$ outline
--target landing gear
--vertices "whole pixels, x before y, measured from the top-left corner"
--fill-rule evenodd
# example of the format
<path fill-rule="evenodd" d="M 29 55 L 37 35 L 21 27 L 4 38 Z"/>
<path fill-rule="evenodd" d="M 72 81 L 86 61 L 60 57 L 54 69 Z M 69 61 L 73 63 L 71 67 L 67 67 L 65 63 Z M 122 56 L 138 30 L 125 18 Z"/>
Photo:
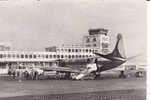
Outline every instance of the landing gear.
<path fill-rule="evenodd" d="M 126 78 L 126 74 L 125 76 L 124 71 L 120 71 L 119 79 L 120 78 Z"/>
<path fill-rule="evenodd" d="M 101 73 L 99 72 L 94 72 L 92 73 L 94 77 L 94 79 L 100 79 L 101 77 Z"/>

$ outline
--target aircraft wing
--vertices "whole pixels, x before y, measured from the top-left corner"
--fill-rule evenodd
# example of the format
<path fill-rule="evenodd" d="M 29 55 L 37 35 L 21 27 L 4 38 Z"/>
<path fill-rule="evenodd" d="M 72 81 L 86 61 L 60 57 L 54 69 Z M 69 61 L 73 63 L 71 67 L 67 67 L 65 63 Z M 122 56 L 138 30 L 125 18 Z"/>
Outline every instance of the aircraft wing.
<path fill-rule="evenodd" d="M 45 71 L 51 71 L 64 72 L 77 73 L 81 73 L 79 72 L 81 71 L 77 70 L 67 67 L 44 67 L 46 68 L 41 68 Z"/>

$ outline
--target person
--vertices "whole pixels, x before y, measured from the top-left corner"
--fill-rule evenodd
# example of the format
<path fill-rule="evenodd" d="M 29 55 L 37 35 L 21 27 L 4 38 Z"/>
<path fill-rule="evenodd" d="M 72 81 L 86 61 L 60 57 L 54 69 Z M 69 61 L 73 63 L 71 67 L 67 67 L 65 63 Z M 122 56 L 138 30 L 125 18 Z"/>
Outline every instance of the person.
<path fill-rule="evenodd" d="M 84 76 L 88 75 L 93 72 L 97 70 L 97 66 L 95 62 L 95 59 L 93 58 L 89 59 L 87 59 L 87 62 L 86 69 L 82 71 L 79 75 L 76 76 L 75 79 L 78 80 L 82 79 Z"/>

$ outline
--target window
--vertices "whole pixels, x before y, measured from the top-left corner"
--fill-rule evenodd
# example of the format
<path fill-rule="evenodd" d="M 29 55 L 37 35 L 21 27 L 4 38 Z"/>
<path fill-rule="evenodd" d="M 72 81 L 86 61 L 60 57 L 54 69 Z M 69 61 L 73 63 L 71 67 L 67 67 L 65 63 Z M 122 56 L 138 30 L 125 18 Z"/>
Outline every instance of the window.
<path fill-rule="evenodd" d="M 76 58 L 78 58 L 78 55 L 76 55 Z"/>
<path fill-rule="evenodd" d="M 38 56 L 34 55 L 32 56 L 35 58 Z"/>
<path fill-rule="evenodd" d="M 79 55 L 79 58 L 81 58 L 81 55 Z"/>
<path fill-rule="evenodd" d="M 96 44 L 93 44 L 94 47 L 96 47 Z"/>
<path fill-rule="evenodd" d="M 65 49 L 61 49 L 62 53 L 64 50 Z"/>
<path fill-rule="evenodd" d="M 52 55 L 49 55 L 49 58 L 52 58 Z"/>
<path fill-rule="evenodd" d="M 62 56 L 61 54 L 61 58 L 64 58 L 63 54 Z"/>
<path fill-rule="evenodd" d="M 25 55 L 25 58 L 28 58 L 28 55 Z"/>
<path fill-rule="evenodd" d="M 78 52 L 78 49 L 75 49 L 75 52 Z"/>
<path fill-rule="evenodd" d="M 57 55 L 57 58 L 60 58 L 60 55 Z"/>
<path fill-rule="evenodd" d="M 85 52 L 84 48 L 82 51 Z"/>
<path fill-rule="evenodd" d="M 69 50 L 65 49 L 65 53 L 66 52 Z"/>
<path fill-rule="evenodd" d="M 24 58 L 24 56 L 25 55 L 21 54 L 21 58 Z"/>
<path fill-rule="evenodd" d="M 91 52 L 91 49 L 89 49 L 89 52 Z"/>
<path fill-rule="evenodd" d="M 46 58 L 48 58 L 48 55 L 46 55 Z"/>
<path fill-rule="evenodd" d="M 86 55 L 86 58 L 88 58 L 88 55 Z"/>
<path fill-rule="evenodd" d="M 74 55 L 72 55 L 72 58 L 74 58 Z"/>
<path fill-rule="evenodd" d="M 56 55 L 53 55 L 53 58 L 56 58 Z"/>
<path fill-rule="evenodd" d="M 4 57 L 2 56 L 4 55 L 0 54 L 0 58 Z"/>
<path fill-rule="evenodd" d="M 42 58 L 45 58 L 45 55 L 42 55 Z"/>
<path fill-rule="evenodd" d="M 29 58 L 32 58 L 32 55 L 29 55 Z"/>
<path fill-rule="evenodd" d="M 88 52 L 88 49 L 86 49 L 86 52 Z"/>
<path fill-rule="evenodd" d="M 82 55 L 83 58 L 86 56 Z"/>
<path fill-rule="evenodd" d="M 19 58 L 20 57 L 18 53 L 17 58 Z"/>
<path fill-rule="evenodd" d="M 87 44 L 86 47 L 91 47 L 91 45 L 89 44 Z"/>
<path fill-rule="evenodd" d="M 93 42 L 96 42 L 96 38 L 93 38 Z"/>
<path fill-rule="evenodd" d="M 65 55 L 65 59 L 66 58 L 69 56 Z"/>
<path fill-rule="evenodd" d="M 81 52 L 81 49 L 79 49 L 79 52 Z"/>
<path fill-rule="evenodd" d="M 70 58 L 71 58 L 71 55 L 67 56 Z"/>
<path fill-rule="evenodd" d="M 71 52 L 71 49 L 68 49 L 68 52 Z"/>
<path fill-rule="evenodd" d="M 72 52 L 74 52 L 74 49 L 72 49 Z"/>
<path fill-rule="evenodd" d="M 12 56 L 14 59 L 16 57 L 14 53 Z"/>

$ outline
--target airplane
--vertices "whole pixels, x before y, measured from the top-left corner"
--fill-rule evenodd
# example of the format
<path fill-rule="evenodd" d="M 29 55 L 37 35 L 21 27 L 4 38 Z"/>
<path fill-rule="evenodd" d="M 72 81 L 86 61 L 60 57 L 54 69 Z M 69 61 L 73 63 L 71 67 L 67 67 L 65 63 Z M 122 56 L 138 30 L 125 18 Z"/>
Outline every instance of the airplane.
<path fill-rule="evenodd" d="M 123 46 L 123 39 L 121 34 L 118 34 L 117 37 L 117 41 L 115 47 L 111 53 L 106 54 L 106 55 L 95 52 L 92 53 L 96 56 L 92 57 L 97 59 L 97 70 L 98 71 L 94 72 L 94 76 L 95 78 L 100 77 L 100 73 L 107 70 L 110 70 L 119 66 L 126 62 L 128 59 L 125 54 L 124 49 L 122 53 L 121 48 L 122 50 L 121 46 Z M 64 60 L 60 59 L 56 61 L 63 63 L 58 67 L 46 67 L 42 69 L 45 71 L 55 71 L 59 73 L 64 73 L 67 75 L 64 77 L 68 78 L 71 78 L 71 74 L 74 73 L 79 73 L 82 71 L 77 69 L 76 69 L 71 66 L 80 65 L 84 65 L 84 67 L 87 63 L 87 61 L 88 57 L 87 59 L 73 60 L 74 61 L 70 60 Z M 122 71 L 122 73 L 120 73 L 124 76 Z"/>

